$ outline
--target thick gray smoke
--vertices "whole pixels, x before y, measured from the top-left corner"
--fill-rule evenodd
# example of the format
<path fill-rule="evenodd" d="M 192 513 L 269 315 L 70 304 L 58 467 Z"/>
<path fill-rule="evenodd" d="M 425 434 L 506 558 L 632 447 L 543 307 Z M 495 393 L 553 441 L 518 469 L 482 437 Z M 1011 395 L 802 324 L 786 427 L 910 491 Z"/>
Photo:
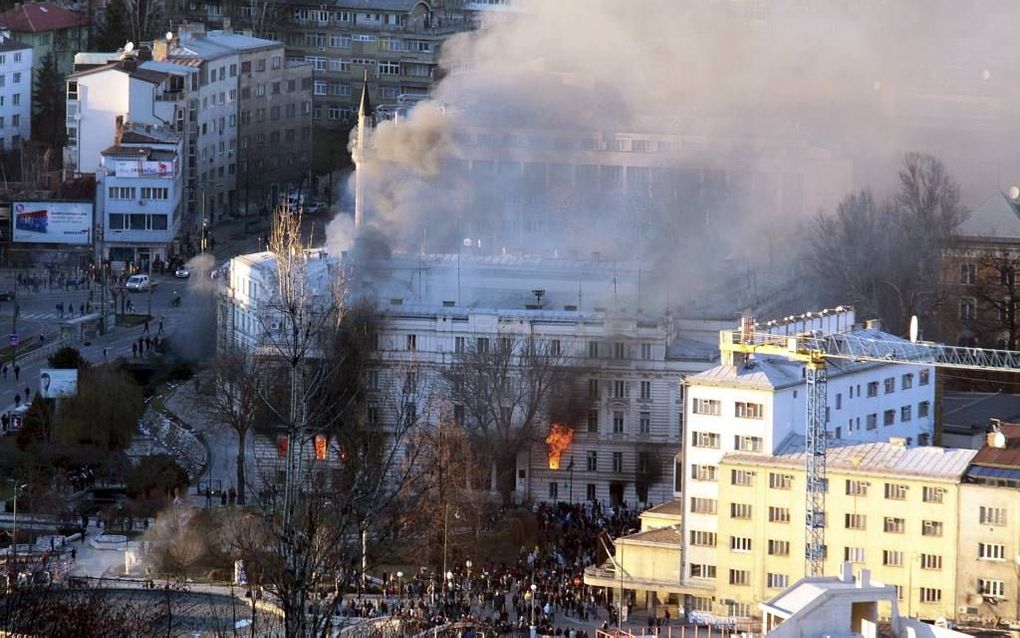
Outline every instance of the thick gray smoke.
<path fill-rule="evenodd" d="M 363 165 L 369 219 L 398 249 L 452 252 L 467 237 L 482 239 L 489 250 L 565 256 L 597 252 L 614 259 L 638 259 L 678 293 L 686 281 L 758 270 L 782 252 L 798 224 L 856 187 L 890 187 L 901 154 L 912 149 L 938 155 L 961 183 L 968 205 L 1019 180 L 1017 91 L 1012 81 L 1020 61 L 1010 29 L 1020 21 L 1020 4 L 1009 0 L 913 0 L 889 1 L 729 0 L 549 0 L 517 3 L 520 12 L 448 40 L 443 51 L 444 78 L 427 101 L 398 122 L 382 122 L 371 137 L 372 159 Z"/>

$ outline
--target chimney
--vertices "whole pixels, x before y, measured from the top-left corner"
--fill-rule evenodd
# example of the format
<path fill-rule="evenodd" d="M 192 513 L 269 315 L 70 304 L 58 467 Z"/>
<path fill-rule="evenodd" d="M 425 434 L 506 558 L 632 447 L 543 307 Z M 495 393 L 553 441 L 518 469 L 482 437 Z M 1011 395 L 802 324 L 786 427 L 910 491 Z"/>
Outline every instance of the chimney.
<path fill-rule="evenodd" d="M 865 327 L 870 330 L 874 330 L 878 331 L 882 330 L 882 323 L 880 319 L 871 319 L 866 321 Z"/>
<path fill-rule="evenodd" d="M 843 562 L 841 566 L 839 580 L 843 583 L 852 583 L 854 580 L 852 568 L 852 563 L 848 561 L 847 562 Z"/>
<path fill-rule="evenodd" d="M 124 131 L 124 115 L 117 115 L 115 122 L 115 128 L 114 145 L 117 146 L 121 144 L 122 138 Z"/>
<path fill-rule="evenodd" d="M 154 42 L 153 47 L 152 56 L 155 61 L 165 61 L 168 56 L 170 43 L 164 39 L 158 39 Z"/>
<path fill-rule="evenodd" d="M 870 569 L 861 569 L 859 573 L 859 577 L 856 583 L 857 588 L 863 588 L 870 587 Z"/>
<path fill-rule="evenodd" d="M 1005 449 L 1007 445 L 1007 440 L 1005 436 L 1001 431 L 999 427 L 998 420 L 994 420 L 993 429 L 991 432 L 986 433 L 985 443 L 987 447 L 999 449 Z"/>

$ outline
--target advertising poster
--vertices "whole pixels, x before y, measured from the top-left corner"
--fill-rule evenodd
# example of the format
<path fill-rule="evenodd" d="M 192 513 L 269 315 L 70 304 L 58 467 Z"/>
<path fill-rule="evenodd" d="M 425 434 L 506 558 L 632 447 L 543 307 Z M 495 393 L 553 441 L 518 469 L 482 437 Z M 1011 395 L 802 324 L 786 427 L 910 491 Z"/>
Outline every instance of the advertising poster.
<path fill-rule="evenodd" d="M 13 241 L 28 243 L 52 243 L 88 245 L 91 237 L 93 206 L 92 202 L 14 202 L 13 207 Z"/>
<path fill-rule="evenodd" d="M 77 375 L 78 371 L 75 369 L 40 369 L 39 394 L 44 398 L 57 398 L 75 396 L 77 389 Z"/>

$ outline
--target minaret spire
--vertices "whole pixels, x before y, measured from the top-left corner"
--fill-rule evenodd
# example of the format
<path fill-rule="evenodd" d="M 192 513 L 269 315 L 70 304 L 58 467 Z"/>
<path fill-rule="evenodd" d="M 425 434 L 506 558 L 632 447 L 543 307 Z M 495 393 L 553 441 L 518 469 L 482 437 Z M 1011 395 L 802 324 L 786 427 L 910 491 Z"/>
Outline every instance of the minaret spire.
<path fill-rule="evenodd" d="M 366 130 L 373 125 L 370 122 L 372 114 L 368 88 L 368 76 L 366 68 L 364 76 L 362 92 L 359 104 L 357 137 L 353 157 L 356 166 L 355 171 L 355 224 L 356 232 L 360 232 L 364 226 L 363 177 L 362 165 L 365 158 L 366 148 Z"/>

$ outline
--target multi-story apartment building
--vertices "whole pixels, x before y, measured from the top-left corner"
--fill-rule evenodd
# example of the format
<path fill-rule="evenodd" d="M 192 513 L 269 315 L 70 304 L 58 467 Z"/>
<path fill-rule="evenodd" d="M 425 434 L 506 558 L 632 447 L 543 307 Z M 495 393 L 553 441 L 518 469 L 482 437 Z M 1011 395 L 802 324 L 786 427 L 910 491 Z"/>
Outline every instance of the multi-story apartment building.
<path fill-rule="evenodd" d="M 33 53 L 31 46 L 11 38 L 9 33 L 4 32 L 0 34 L 0 152 L 19 147 L 22 142 L 31 139 L 32 104 L 32 75 Z"/>
<path fill-rule="evenodd" d="M 48 54 L 54 57 L 58 71 L 65 76 L 73 71 L 73 61 L 75 54 L 86 49 L 89 42 L 89 19 L 85 14 L 74 11 L 61 4 L 49 2 L 30 2 L 17 5 L 0 15 L 0 27 L 9 30 L 12 35 L 32 48 L 32 79 Z M 27 84 L 31 85 L 31 79 L 26 79 Z"/>
<path fill-rule="evenodd" d="M 961 478 L 977 451 L 908 446 L 902 437 L 885 442 L 835 443 L 828 450 L 824 573 L 834 573 L 845 561 L 869 570 L 875 579 L 896 587 L 900 612 L 925 619 L 954 618 L 957 604 L 956 578 L 962 571 L 974 572 L 978 561 L 965 563 L 957 554 L 959 534 L 963 534 Z M 714 561 L 692 557 L 688 567 L 688 583 L 701 582 L 708 590 L 693 596 L 692 607 L 725 615 L 742 616 L 757 615 L 757 604 L 771 598 L 805 575 L 805 457 L 803 437 L 790 435 L 775 455 L 758 455 L 739 452 L 727 453 L 719 463 L 717 529 L 707 533 L 690 528 L 690 538 L 714 550 Z M 883 609 L 881 615 L 888 618 L 892 610 Z"/>
<path fill-rule="evenodd" d="M 957 230 L 950 245 L 943 249 L 941 256 L 939 321 L 940 337 L 945 342 L 994 348 L 1020 349 L 1020 283 L 1015 276 L 1020 266 L 1020 191 L 1008 194 L 996 193 L 984 201 Z"/>
<path fill-rule="evenodd" d="M 190 16 L 211 25 L 231 24 L 252 30 L 255 35 L 286 41 L 288 59 L 309 62 L 314 70 L 314 122 L 326 126 L 348 126 L 353 122 L 362 78 L 368 72 L 371 91 L 377 105 L 388 106 L 411 103 L 428 93 L 437 76 L 439 50 L 444 40 L 452 34 L 473 27 L 468 14 L 458 9 L 447 9 L 444 2 L 429 2 L 425 0 L 343 0 L 327 5 L 299 0 L 290 0 L 274 7 L 267 13 L 217 0 L 207 0 L 190 4 Z"/>
<path fill-rule="evenodd" d="M 187 145 L 187 208 L 213 223 L 225 215 L 271 205 L 270 197 L 281 189 L 298 184 L 307 175 L 311 140 L 311 67 L 286 61 L 282 43 L 228 32 L 205 32 L 200 28 L 183 28 L 170 42 L 155 42 L 154 60 L 198 68 L 198 75 L 188 95 L 188 112 L 191 123 Z"/>
<path fill-rule="evenodd" d="M 104 232 L 100 244 L 100 258 L 148 270 L 154 260 L 166 262 L 171 242 L 176 236 L 182 220 L 183 152 L 183 134 L 175 130 L 125 122 L 113 140 L 113 145 L 103 150 L 97 176 L 96 209 Z"/>
<path fill-rule="evenodd" d="M 187 87 L 187 75 L 173 75 L 146 67 L 149 63 L 129 55 L 110 63 L 70 74 L 67 80 L 67 144 L 64 150 L 64 169 L 75 174 L 95 174 L 100 167 L 101 153 L 116 137 L 118 122 L 130 121 L 136 126 L 161 127 L 171 123 L 179 133 L 184 133 L 187 122 L 183 94 Z"/>
<path fill-rule="evenodd" d="M 571 410 L 562 417 L 573 432 L 573 440 L 562 453 L 558 469 L 551 468 L 545 439 L 552 416 L 541 414 L 534 439 L 516 453 L 516 497 L 522 500 L 556 501 L 596 499 L 607 503 L 656 503 L 675 498 L 674 471 L 679 462 L 681 383 L 684 376 L 707 368 L 716 354 L 713 346 L 678 336 L 671 318 L 663 313 L 634 313 L 628 300 L 636 293 L 636 274 L 620 264 L 526 258 L 494 258 L 469 255 L 394 255 L 359 276 L 355 295 L 373 300 L 379 324 L 373 357 L 378 367 L 371 379 L 368 410 L 374 420 L 392 429 L 411 412 L 422 423 L 463 420 L 465 409 L 448 391 L 446 372 L 463 360 L 465 353 L 482 352 L 535 339 L 548 344 L 569 376 Z M 233 259 L 228 293 L 221 296 L 219 341 L 257 348 L 277 322 L 264 314 L 272 296 L 273 258 L 267 252 Z M 327 262 L 312 254 L 309 263 Z M 408 377 L 415 379 L 414 388 L 406 387 Z"/>

